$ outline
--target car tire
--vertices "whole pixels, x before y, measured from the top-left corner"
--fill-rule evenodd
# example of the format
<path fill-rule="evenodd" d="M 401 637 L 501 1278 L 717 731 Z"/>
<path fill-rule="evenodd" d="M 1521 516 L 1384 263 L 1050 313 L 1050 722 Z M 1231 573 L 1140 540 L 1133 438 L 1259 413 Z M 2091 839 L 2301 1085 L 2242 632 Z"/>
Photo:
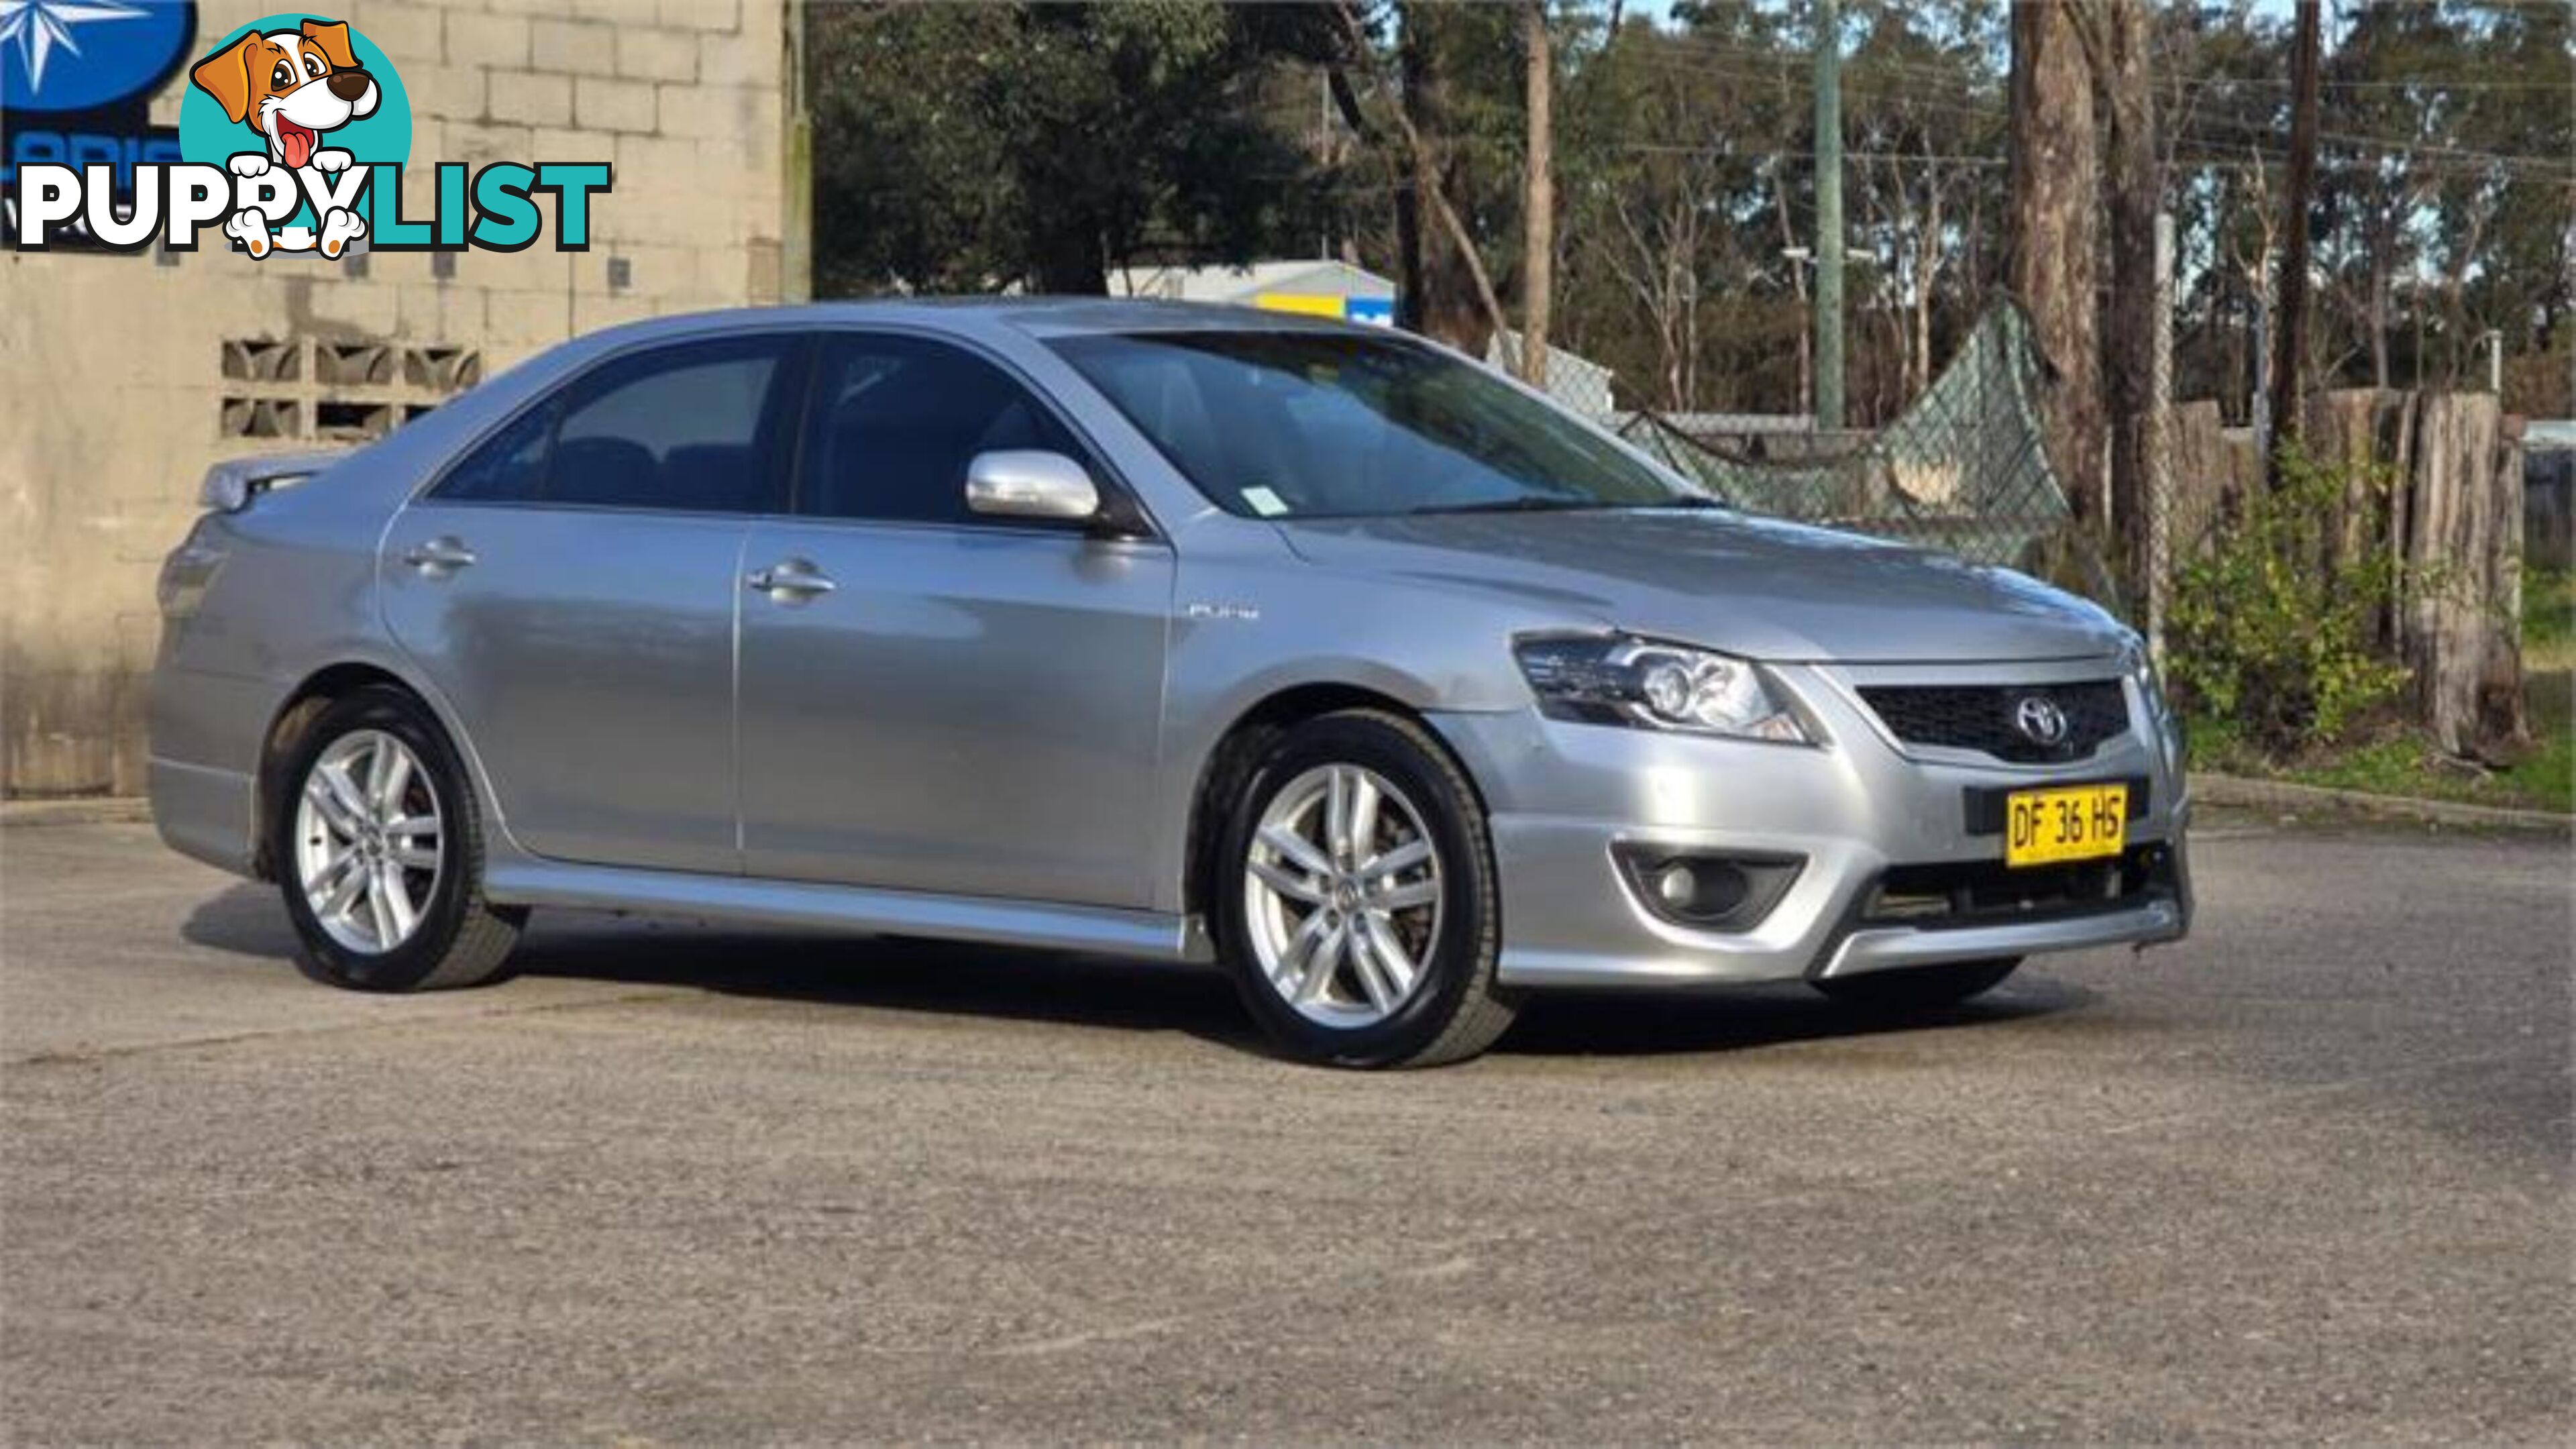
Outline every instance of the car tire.
<path fill-rule="evenodd" d="M 2015 957 L 1947 963 L 1885 970 L 1846 977 L 1817 979 L 1810 984 L 1832 1000 L 1861 1009 L 1894 1012 L 1932 1010 L 1967 1000 L 1999 985 L 2019 967 L 2022 958 Z"/>
<path fill-rule="evenodd" d="M 325 706 L 291 746 L 274 777 L 280 783 L 270 811 L 270 857 L 301 946 L 298 963 L 315 979 L 354 990 L 397 992 L 464 987 L 491 980 L 503 971 L 526 919 L 525 908 L 495 907 L 483 898 L 483 840 L 477 798 L 456 751 L 434 717 L 412 695 L 389 686 L 351 692 Z"/>
<path fill-rule="evenodd" d="M 1497 983 L 1501 895 L 1484 813 L 1472 783 L 1438 740 L 1417 722 L 1389 712 L 1354 710 L 1322 716 L 1290 728 L 1269 745 L 1243 779 L 1224 826 L 1208 883 L 1218 944 L 1250 1013 L 1287 1055 L 1307 1062 L 1354 1068 L 1422 1067 L 1463 1060 L 1484 1051 L 1512 1024 L 1517 1004 Z M 1334 852 L 1331 822 L 1347 799 L 1352 828 Z M 1279 831 L 1298 835 L 1304 848 L 1293 856 L 1278 849 Z"/>

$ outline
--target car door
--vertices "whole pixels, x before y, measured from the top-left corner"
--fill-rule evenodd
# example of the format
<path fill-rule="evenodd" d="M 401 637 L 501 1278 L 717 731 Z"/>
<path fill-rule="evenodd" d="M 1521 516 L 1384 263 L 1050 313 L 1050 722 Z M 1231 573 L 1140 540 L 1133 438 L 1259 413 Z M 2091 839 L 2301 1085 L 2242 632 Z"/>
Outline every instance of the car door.
<path fill-rule="evenodd" d="M 816 345 L 793 518 L 757 520 L 748 539 L 741 637 L 742 812 L 746 871 L 756 876 L 1094 905 L 1139 906 L 1148 903 L 1164 652 L 1173 578 L 1172 553 L 1159 537 L 1108 537 L 1091 528 L 978 518 L 963 500 L 968 460 L 988 449 L 1039 448 L 1075 456 L 1107 494 L 1118 487 L 1047 402 L 994 361 L 942 340 L 897 334 L 831 333 Z"/>
<path fill-rule="evenodd" d="M 379 565 L 390 628 L 457 712 L 499 800 L 507 830 L 526 849 L 569 861 L 729 873 L 739 870 L 732 689 L 737 580 L 749 516 L 783 506 L 788 417 L 800 392 L 801 342 L 778 334 L 669 343 L 607 360 L 491 435 L 394 520 Z"/>

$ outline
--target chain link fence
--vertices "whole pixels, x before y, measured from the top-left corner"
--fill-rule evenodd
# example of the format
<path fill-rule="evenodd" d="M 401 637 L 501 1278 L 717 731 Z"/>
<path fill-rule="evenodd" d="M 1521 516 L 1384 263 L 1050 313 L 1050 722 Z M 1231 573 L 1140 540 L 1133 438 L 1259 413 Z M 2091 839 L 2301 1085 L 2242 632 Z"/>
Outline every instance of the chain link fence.
<path fill-rule="evenodd" d="M 2112 598 L 2111 580 L 2095 549 L 2074 545 L 2069 501 L 2045 454 L 2036 400 L 2041 367 L 2025 313 L 2008 303 L 1986 313 L 1933 384 L 1894 423 L 1873 432 L 1820 433 L 1801 417 L 1625 411 L 1616 406 L 1608 370 L 1568 354 L 1550 353 L 1544 389 L 1563 403 L 1588 414 L 1724 501 L 1747 512 L 1868 533 L 2038 574 L 2104 599 Z M 1516 351 L 1517 337 L 1498 337 L 1491 360 L 1504 366 Z"/>
<path fill-rule="evenodd" d="M 2112 519 L 2117 538 L 2136 541 L 2137 589 L 2122 590 L 2093 530 L 2079 526 L 2042 442 L 2040 357 L 2026 313 L 2007 301 L 1982 316 L 1938 378 L 1893 423 L 1873 432 L 1819 433 L 1804 418 L 1622 410 L 1608 371 L 1574 355 L 1550 353 L 1544 388 L 1733 506 L 1751 513 L 1875 535 L 2021 571 L 2093 598 L 2138 627 L 2163 659 L 2166 627 L 2177 619 L 2173 669 L 2255 679 L 2269 705 L 2335 735 L 2323 671 L 2281 679 L 2264 642 L 2249 665 L 2229 633 L 2250 609 L 2276 615 L 2264 627 L 2308 642 L 2289 657 L 2307 659 L 2334 632 L 2333 609 L 2373 590 L 2386 592 L 2338 658 L 2402 668 L 2414 713 L 2446 756 L 2508 761 L 2528 744 L 2516 646 L 2526 509 L 2520 435 L 2493 395 L 2349 389 L 2317 393 L 2303 404 L 2295 465 L 2323 483 L 2285 542 L 2278 513 L 2261 533 L 2250 501 L 2279 498 L 2282 484 L 2267 481 L 2258 430 L 2227 426 L 2215 401 L 2165 403 L 2152 416 L 2151 469 L 2139 517 Z M 2232 541 L 2260 536 L 2279 557 L 2259 566 L 2225 555 Z M 2158 349 L 2156 396 L 2170 391 L 2171 351 Z M 1504 335 L 1489 360 L 1508 367 L 1518 339 Z"/>

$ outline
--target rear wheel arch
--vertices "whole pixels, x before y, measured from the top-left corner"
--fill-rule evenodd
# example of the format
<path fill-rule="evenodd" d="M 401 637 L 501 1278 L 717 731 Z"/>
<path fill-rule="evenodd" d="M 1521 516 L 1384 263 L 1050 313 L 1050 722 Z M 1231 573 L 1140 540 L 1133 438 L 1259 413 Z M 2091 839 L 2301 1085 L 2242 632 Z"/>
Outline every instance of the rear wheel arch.
<path fill-rule="evenodd" d="M 276 812 L 285 807 L 280 793 L 286 788 L 283 767 L 315 720 L 334 702 L 368 688 L 385 688 L 404 694 L 419 705 L 444 731 L 477 790 L 483 788 L 474 755 L 437 703 L 427 693 L 387 667 L 371 662 L 349 659 L 313 671 L 289 693 L 273 715 L 262 740 L 253 801 L 253 874 L 258 880 L 276 880 L 278 867 L 270 845 Z"/>
<path fill-rule="evenodd" d="M 476 786 L 447 726 L 421 694 L 396 680 L 345 674 L 342 689 L 316 688 L 288 713 L 299 722 L 269 773 L 278 783 L 265 833 L 304 970 L 328 984 L 372 991 L 404 991 L 476 985 L 503 976 L 527 916 L 526 907 L 495 905 L 483 893 L 484 838 Z"/>

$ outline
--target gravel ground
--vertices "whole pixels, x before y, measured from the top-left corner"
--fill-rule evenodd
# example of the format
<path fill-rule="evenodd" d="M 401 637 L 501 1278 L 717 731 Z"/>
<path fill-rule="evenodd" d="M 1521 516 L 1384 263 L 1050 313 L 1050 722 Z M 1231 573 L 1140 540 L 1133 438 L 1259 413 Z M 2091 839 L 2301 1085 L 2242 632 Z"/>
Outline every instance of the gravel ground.
<path fill-rule="evenodd" d="M 1018 954 L 543 916 L 512 983 L 431 998 L 365 999 L 302 980 L 274 896 L 171 857 L 134 824 L 11 828 L 0 843 L 0 1421 L 13 1442 L 1247 1438 L 1315 1440 L 2550 1440 L 2576 1436 L 2576 1212 L 2571 1212 L 2571 855 L 2564 841 L 2215 830 L 2198 842 L 2201 933 L 2182 948 L 2045 961 L 1984 1003 L 1904 1027 L 1856 1020 L 1799 990 L 1541 1001 L 1489 1059 L 1440 1072 L 1364 1077 L 1293 1068 L 1262 1056 L 1223 983 L 1187 972 Z"/>

